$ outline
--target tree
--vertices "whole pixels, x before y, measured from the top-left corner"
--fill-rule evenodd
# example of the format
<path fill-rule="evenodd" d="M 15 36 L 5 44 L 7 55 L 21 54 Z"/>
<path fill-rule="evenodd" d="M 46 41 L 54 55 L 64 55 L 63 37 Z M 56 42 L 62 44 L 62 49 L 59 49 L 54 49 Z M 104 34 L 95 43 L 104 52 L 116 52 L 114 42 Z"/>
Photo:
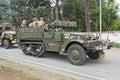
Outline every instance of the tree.
<path fill-rule="evenodd" d="M 60 19 L 58 17 L 58 12 L 59 0 L 56 0 L 55 5 L 55 14 L 56 20 Z"/>
<path fill-rule="evenodd" d="M 77 25 L 77 31 L 85 31 L 85 22 L 84 9 L 83 10 L 84 6 L 82 5 L 82 1 L 80 0 L 75 0 L 73 6 L 73 11 Z"/>
<path fill-rule="evenodd" d="M 52 11 L 51 9 L 49 0 L 10 0 L 10 3 L 9 0 L 0 0 L 0 14 L 3 21 L 7 21 L 11 22 L 16 26 L 20 25 L 20 23 L 24 18 L 27 19 L 27 23 L 30 23 L 32 20 L 32 18 L 36 17 L 38 18 L 43 17 L 45 21 L 50 20 L 50 19 L 54 20 L 54 16 L 56 17 L 55 19 L 63 20 L 76 21 L 77 25 L 76 31 L 98 31 L 99 29 L 99 0 L 53 0 L 55 4 L 55 7 L 52 8 L 53 9 L 57 8 L 56 9 L 56 13 L 55 11 L 53 15 L 51 12 Z M 106 0 L 104 3 L 104 0 L 102 0 L 102 20 L 102 28 L 105 32 L 105 30 L 109 30 L 116 29 L 120 27 L 115 24 L 118 24 L 119 21 L 117 13 L 118 7 L 115 3 L 115 1 L 113 0 Z M 51 17 L 51 13 L 52 14 L 53 17 Z M 61 4 L 58 3 L 61 2 Z M 117 23 L 115 22 L 116 20 L 117 22 Z M 115 25 L 115 28 L 114 27 Z"/>
<path fill-rule="evenodd" d="M 61 0 L 61 5 L 63 9 L 63 19 L 66 20 L 72 21 L 75 20 L 75 17 L 73 12 L 74 0 Z"/>
<path fill-rule="evenodd" d="M 10 0 L 11 5 L 10 6 L 11 10 L 11 14 L 12 22 L 15 26 L 19 26 L 21 22 L 23 19 L 27 19 L 27 23 L 29 24 L 32 20 L 34 17 L 40 18 L 41 17 L 45 18 L 43 19 L 46 20 L 50 17 L 49 12 L 50 14 L 50 5 L 49 0 Z"/>
<path fill-rule="evenodd" d="M 98 4 L 99 0 L 90 0 L 89 4 L 90 18 L 91 31 L 98 31 L 99 29 L 99 2 Z"/>
<path fill-rule="evenodd" d="M 89 9 L 89 5 L 88 0 L 83 0 L 84 7 L 85 19 L 86 28 L 86 32 L 90 32 L 90 20 Z"/>
<path fill-rule="evenodd" d="M 51 0 L 51 3 L 55 5 L 51 5 L 52 11 L 53 13 L 54 11 L 55 20 L 64 20 L 63 17 L 63 8 L 61 4 L 60 6 L 60 2 L 63 2 L 60 0 Z"/>
<path fill-rule="evenodd" d="M 111 28 L 115 26 L 111 25 L 116 22 L 114 21 L 117 20 L 118 20 L 117 9 L 118 11 L 118 6 L 116 5 L 114 0 L 108 0 L 102 4 L 102 13 L 103 11 L 102 17 L 103 17 L 102 21 L 103 25 L 101 26 L 103 26 L 103 30 L 106 31 L 113 29 Z"/>
<path fill-rule="evenodd" d="M 0 15 L 2 19 L 2 21 L 9 21 L 10 20 L 9 15 L 10 17 L 9 8 L 10 4 L 5 0 L 1 0 L 0 3 Z"/>
<path fill-rule="evenodd" d="M 74 13 L 74 16 L 71 17 L 76 18 L 73 20 L 76 20 L 77 26 L 77 30 L 80 31 L 85 31 L 90 32 L 90 20 L 89 9 L 89 5 L 88 0 L 64 0 L 62 1 L 66 1 L 70 4 L 68 5 L 72 4 L 72 9 L 70 9 L 74 11 L 70 11 Z M 84 2 L 84 6 L 83 4 Z"/>

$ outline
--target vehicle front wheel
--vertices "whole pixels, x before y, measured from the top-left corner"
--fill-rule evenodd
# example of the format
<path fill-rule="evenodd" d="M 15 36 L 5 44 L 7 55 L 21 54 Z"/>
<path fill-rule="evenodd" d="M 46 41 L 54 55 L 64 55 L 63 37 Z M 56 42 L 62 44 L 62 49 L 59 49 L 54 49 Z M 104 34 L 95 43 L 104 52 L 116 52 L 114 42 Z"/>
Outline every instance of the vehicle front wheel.
<path fill-rule="evenodd" d="M 86 59 L 86 51 L 85 50 L 81 45 L 77 44 L 75 44 L 71 45 L 68 49 L 68 55 L 67 56 L 70 62 L 75 65 L 80 65 L 84 63 Z"/>
<path fill-rule="evenodd" d="M 5 49 L 11 48 L 10 47 L 10 41 L 6 39 L 4 39 L 2 44 Z"/>

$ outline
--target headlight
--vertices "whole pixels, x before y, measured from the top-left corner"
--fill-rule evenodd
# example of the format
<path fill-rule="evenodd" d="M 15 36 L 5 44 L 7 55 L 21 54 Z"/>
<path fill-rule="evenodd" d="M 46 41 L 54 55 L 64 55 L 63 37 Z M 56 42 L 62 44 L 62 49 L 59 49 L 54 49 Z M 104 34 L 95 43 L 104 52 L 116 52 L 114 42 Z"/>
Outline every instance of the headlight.
<path fill-rule="evenodd" d="M 80 36 L 76 35 L 70 35 L 69 38 L 72 39 L 80 39 Z"/>
<path fill-rule="evenodd" d="M 70 39 L 74 39 L 78 37 L 77 36 L 71 35 L 69 37 Z"/>
<path fill-rule="evenodd" d="M 13 40 L 13 36 L 11 34 L 9 37 L 10 40 Z"/>
<path fill-rule="evenodd" d="M 78 39 L 80 39 L 80 36 L 78 36 Z"/>
<path fill-rule="evenodd" d="M 107 46 L 95 46 L 95 49 L 98 50 L 103 50 L 107 49 Z"/>
<path fill-rule="evenodd" d="M 101 46 L 96 46 L 96 50 L 102 50 L 104 48 Z"/>

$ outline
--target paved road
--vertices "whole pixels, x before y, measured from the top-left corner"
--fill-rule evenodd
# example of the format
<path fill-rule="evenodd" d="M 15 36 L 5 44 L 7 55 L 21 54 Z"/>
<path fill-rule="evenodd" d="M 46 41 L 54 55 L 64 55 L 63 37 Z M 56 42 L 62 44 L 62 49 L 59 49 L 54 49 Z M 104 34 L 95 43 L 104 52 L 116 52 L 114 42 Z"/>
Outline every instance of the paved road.
<path fill-rule="evenodd" d="M 53 53 L 48 53 L 42 58 L 37 58 L 30 56 L 24 55 L 22 51 L 20 49 L 16 48 L 9 49 L 5 49 L 1 47 L 0 48 L 0 56 L 5 56 L 17 59 L 23 60 L 27 62 L 31 62 L 35 64 L 48 67 L 52 69 L 56 69 L 68 72 L 75 74 L 80 75 L 91 77 L 99 80 L 120 80 L 120 68 L 119 70 L 120 66 L 120 49 L 114 48 L 105 51 L 106 53 L 106 58 L 103 60 L 94 60 L 87 58 L 86 63 L 81 66 L 75 66 L 69 63 L 66 57 L 66 56 L 61 55 Z"/>

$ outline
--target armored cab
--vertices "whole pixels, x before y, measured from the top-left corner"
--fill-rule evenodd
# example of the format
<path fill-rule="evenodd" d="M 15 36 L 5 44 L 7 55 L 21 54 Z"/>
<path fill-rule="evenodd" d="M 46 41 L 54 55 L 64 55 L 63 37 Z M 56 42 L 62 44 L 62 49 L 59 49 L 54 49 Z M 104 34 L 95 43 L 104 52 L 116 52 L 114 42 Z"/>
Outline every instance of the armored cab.
<path fill-rule="evenodd" d="M 14 44 L 16 44 L 15 35 L 15 30 L 13 30 L 12 24 L 7 22 L 0 22 L 0 42 L 3 47 L 7 49 L 9 48 Z"/>
<path fill-rule="evenodd" d="M 28 27 L 19 29 L 16 34 L 17 38 L 17 40 L 23 52 L 28 55 L 32 55 L 38 57 L 40 57 L 44 55 L 46 51 L 50 51 L 63 54 L 66 54 L 70 62 L 75 65 L 80 65 L 84 63 L 86 59 L 86 55 L 87 56 L 92 59 L 97 59 L 104 56 L 104 54 L 103 50 L 106 49 L 107 49 L 107 42 L 101 41 L 99 38 L 99 36 L 88 33 L 72 32 L 67 32 L 64 30 L 63 29 L 57 30 L 54 27 L 53 30 L 52 30 L 48 28 L 48 30 L 45 30 L 44 26 L 39 26 L 41 27 Z M 62 25 L 63 28 L 63 26 L 67 27 L 70 24 L 74 25 L 72 27 L 76 25 L 74 22 L 60 22 L 57 24 L 54 23 L 54 26 Z"/>

